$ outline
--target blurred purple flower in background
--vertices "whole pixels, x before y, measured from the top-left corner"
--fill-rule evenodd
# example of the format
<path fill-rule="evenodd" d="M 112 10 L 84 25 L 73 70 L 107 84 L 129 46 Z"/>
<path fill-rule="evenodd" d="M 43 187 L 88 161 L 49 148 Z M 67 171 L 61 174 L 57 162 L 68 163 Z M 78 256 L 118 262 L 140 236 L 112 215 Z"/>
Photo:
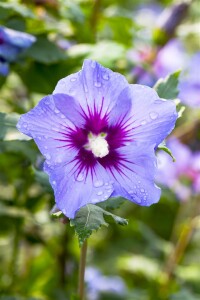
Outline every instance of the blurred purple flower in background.
<path fill-rule="evenodd" d="M 0 74 L 4 76 L 8 75 L 9 69 L 9 63 L 15 61 L 20 53 L 25 49 L 30 47 L 36 40 L 37 39 L 33 36 L 29 34 L 11 29 L 1 26 L 0 27 Z"/>
<path fill-rule="evenodd" d="M 172 139 L 168 141 L 167 146 L 169 147 L 176 159 L 176 162 L 174 163 L 169 155 L 162 151 L 157 154 L 158 160 L 158 172 L 156 177 L 156 181 L 161 184 L 170 188 L 174 191 L 179 199 L 183 201 L 187 200 L 193 194 L 200 193 L 200 151 L 194 152 L 191 151 L 188 146 L 187 146 L 176 139 Z"/>
<path fill-rule="evenodd" d="M 127 291 L 124 281 L 118 276 L 105 276 L 97 269 L 93 267 L 87 267 L 86 270 L 85 276 L 85 280 L 87 284 L 87 292 L 88 300 L 98 300 L 101 293 L 110 293 L 123 296 Z"/>
<path fill-rule="evenodd" d="M 192 56 L 188 54 L 185 48 L 181 42 L 176 39 L 172 39 L 163 47 L 158 51 L 156 56 L 152 49 L 148 47 L 145 49 L 141 50 L 137 53 L 132 54 L 131 58 L 135 61 L 140 62 L 140 65 L 138 65 L 133 69 L 132 73 L 137 83 L 142 84 L 146 84 L 152 87 L 159 78 L 163 78 L 172 73 L 178 70 L 182 70 L 179 86 L 179 93 L 178 97 L 181 101 L 187 105 L 192 107 L 196 107 L 200 106 L 200 67 L 199 69 L 200 61 L 200 52 L 198 52 Z M 152 68 L 145 69 L 144 65 L 150 63 Z"/>
<path fill-rule="evenodd" d="M 161 100 L 153 89 L 139 85 L 130 85 L 123 76 L 103 67 L 95 61 L 85 60 L 82 70 L 59 81 L 53 94 L 42 99 L 36 107 L 26 114 L 22 115 L 18 123 L 18 129 L 34 139 L 40 150 L 46 159 L 44 169 L 49 174 L 51 184 L 54 190 L 57 207 L 68 217 L 73 219 L 77 210 L 88 203 L 97 203 L 105 200 L 112 196 L 121 196 L 143 206 L 148 206 L 158 201 L 160 197 L 160 189 L 154 183 L 156 168 L 156 159 L 154 150 L 173 129 L 177 118 L 176 108 L 174 102 Z"/>
<path fill-rule="evenodd" d="M 200 52 L 198 52 L 192 56 L 189 63 L 185 73 L 182 77 L 179 86 L 180 94 L 179 92 L 179 97 L 183 103 L 187 104 L 189 106 L 196 107 L 200 107 Z"/>

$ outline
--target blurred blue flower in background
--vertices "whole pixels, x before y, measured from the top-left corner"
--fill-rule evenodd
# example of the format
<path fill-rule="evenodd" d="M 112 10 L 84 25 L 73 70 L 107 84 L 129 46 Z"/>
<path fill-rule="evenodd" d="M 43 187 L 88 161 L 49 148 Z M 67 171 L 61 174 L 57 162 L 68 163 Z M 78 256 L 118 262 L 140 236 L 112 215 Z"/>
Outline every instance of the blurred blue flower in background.
<path fill-rule="evenodd" d="M 200 193 L 200 151 L 192 152 L 188 146 L 181 143 L 178 139 L 173 138 L 168 141 L 167 146 L 169 147 L 176 159 L 176 162 L 174 163 L 169 155 L 162 151 L 158 152 L 157 156 L 158 158 L 158 172 L 156 178 L 157 182 L 172 189 L 180 200 L 185 201 L 189 199 L 192 195 Z"/>
<path fill-rule="evenodd" d="M 9 69 L 9 63 L 14 62 L 15 62 L 18 57 L 18 56 L 24 49 L 28 48 L 36 41 L 35 37 L 29 34 L 11 29 L 7 28 L 3 26 L 0 26 L 0 74 L 4 76 L 8 75 Z"/>
<path fill-rule="evenodd" d="M 85 280 L 87 285 L 87 294 L 88 300 L 98 300 L 100 295 L 103 293 L 111 293 L 113 294 L 122 296 L 126 294 L 127 290 L 127 289 L 124 282 L 121 277 L 117 276 L 104 276 L 97 268 L 91 267 L 87 267 L 89 268 L 86 268 L 85 276 Z"/>

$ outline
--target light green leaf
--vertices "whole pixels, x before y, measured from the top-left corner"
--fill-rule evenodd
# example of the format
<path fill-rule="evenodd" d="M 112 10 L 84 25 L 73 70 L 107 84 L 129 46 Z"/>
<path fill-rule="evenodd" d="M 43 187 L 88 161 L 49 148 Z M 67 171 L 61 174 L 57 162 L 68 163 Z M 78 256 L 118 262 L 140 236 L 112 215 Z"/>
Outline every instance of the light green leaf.
<path fill-rule="evenodd" d="M 158 149 L 161 150 L 165 151 L 166 153 L 170 155 L 174 163 L 176 160 L 176 159 L 173 155 L 170 149 L 166 146 L 165 142 L 162 142 L 159 146 L 158 144 Z"/>
<path fill-rule="evenodd" d="M 169 75 L 163 79 L 159 79 L 156 83 L 154 87 L 154 88 L 157 92 L 160 98 L 169 99 L 175 99 L 178 95 L 179 91 L 178 90 L 179 77 L 181 72 L 180 70 Z"/>
<path fill-rule="evenodd" d="M 107 223 L 114 222 L 120 225 L 127 225 L 128 221 L 107 211 L 96 205 L 90 204 L 88 204 L 80 209 L 77 213 L 75 217 L 75 218 L 70 221 L 71 226 L 74 226 L 76 232 L 78 236 L 80 247 L 86 239 L 93 233 L 91 232 L 98 230 L 102 225 L 106 226 L 110 225 Z"/>
<path fill-rule="evenodd" d="M 27 136 L 21 133 L 17 130 L 16 125 L 18 121 L 19 117 L 19 115 L 15 113 L 5 114 L 7 113 L 0 113 L 0 140 L 10 141 L 11 140 L 29 140 L 31 139 Z"/>

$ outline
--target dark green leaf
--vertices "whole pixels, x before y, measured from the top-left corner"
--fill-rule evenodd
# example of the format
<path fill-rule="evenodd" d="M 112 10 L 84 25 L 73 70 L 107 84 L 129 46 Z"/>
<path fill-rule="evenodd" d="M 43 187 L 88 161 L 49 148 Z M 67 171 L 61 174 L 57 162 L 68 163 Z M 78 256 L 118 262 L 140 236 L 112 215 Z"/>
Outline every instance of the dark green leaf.
<path fill-rule="evenodd" d="M 46 188 L 48 191 L 52 191 L 52 190 L 51 186 L 49 182 L 49 178 L 47 174 L 45 172 L 36 170 L 37 169 L 33 168 L 32 167 L 33 171 L 36 181 Z"/>
<path fill-rule="evenodd" d="M 158 94 L 160 98 L 169 99 L 175 99 L 178 95 L 179 91 L 178 90 L 179 76 L 181 71 L 176 71 L 165 78 L 163 79 L 159 79 L 155 85 L 154 87 Z"/>
<path fill-rule="evenodd" d="M 40 62 L 46 64 L 51 64 L 59 62 L 61 60 L 62 60 L 66 59 L 66 55 L 64 53 L 58 46 L 50 41 L 45 37 L 41 36 L 43 37 L 37 37 L 37 39 L 35 43 L 26 51 L 26 55 L 32 58 L 38 62 Z"/>
<path fill-rule="evenodd" d="M 113 210 L 119 208 L 125 201 L 125 199 L 121 197 L 117 197 L 115 198 L 110 198 L 105 201 L 98 203 L 97 205 L 103 209 Z"/>
<path fill-rule="evenodd" d="M 118 224 L 123 225 L 127 225 L 128 221 L 107 211 L 96 205 L 90 204 L 88 204 L 80 209 L 77 213 L 75 217 L 75 218 L 70 221 L 71 226 L 74 226 L 76 232 L 78 236 L 80 247 L 86 239 L 91 235 L 94 230 L 98 230 L 102 225 L 106 226 L 110 225 L 106 222 L 108 221 L 111 222 L 111 220 Z"/>

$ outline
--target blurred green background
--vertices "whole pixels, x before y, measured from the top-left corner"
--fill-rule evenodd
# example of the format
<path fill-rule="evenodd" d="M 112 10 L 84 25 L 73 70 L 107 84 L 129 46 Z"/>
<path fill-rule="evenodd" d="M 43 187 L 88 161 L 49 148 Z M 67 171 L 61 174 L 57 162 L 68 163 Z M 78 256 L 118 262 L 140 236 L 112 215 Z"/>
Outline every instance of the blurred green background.
<path fill-rule="evenodd" d="M 38 299 L 43 300 L 60 300 L 73 299 L 77 286 L 78 268 L 80 249 L 73 228 L 58 219 L 51 217 L 50 212 L 54 204 L 54 196 L 46 176 L 41 170 L 43 159 L 36 146 L 32 140 L 27 140 L 19 134 L 15 128 L 15 113 L 20 114 L 34 107 L 43 96 L 52 92 L 58 80 L 80 69 L 84 58 L 92 58 L 106 66 L 125 75 L 131 84 L 137 82 L 133 75 L 133 70 L 137 63 L 133 58 L 133 53 L 142 47 L 147 50 L 150 46 L 155 52 L 174 36 L 183 42 L 188 52 L 192 54 L 200 49 L 200 8 L 199 1 L 190 1 L 179 21 L 177 14 L 173 18 L 173 30 L 170 31 L 156 23 L 157 17 L 165 9 L 172 6 L 174 2 L 167 0 L 158 1 L 104 0 L 29 0 L 4 1 L 0 1 L 0 24 L 13 29 L 26 32 L 36 36 L 37 41 L 10 65 L 10 73 L 6 76 L 0 76 L 0 110 L 10 115 L 0 115 L 0 300 Z M 160 202 L 150 207 L 141 207 L 127 201 L 115 213 L 129 220 L 129 226 L 121 227 L 113 224 L 94 233 L 89 240 L 87 261 L 87 265 L 98 269 L 105 276 L 120 276 L 125 286 L 123 293 L 100 292 L 91 297 L 88 293 L 86 299 L 164 300 L 200 300 L 200 235 L 198 213 L 198 195 L 193 196 L 185 202 L 179 201 L 172 190 L 164 188 Z M 200 115 L 199 108 L 195 109 L 187 106 L 182 118 L 178 121 L 174 134 L 189 145 L 195 145 L 199 150 L 199 125 L 197 121 Z M 149 70 L 155 57 L 146 61 L 143 67 Z M 173 254 L 174 249 L 179 252 Z"/>

